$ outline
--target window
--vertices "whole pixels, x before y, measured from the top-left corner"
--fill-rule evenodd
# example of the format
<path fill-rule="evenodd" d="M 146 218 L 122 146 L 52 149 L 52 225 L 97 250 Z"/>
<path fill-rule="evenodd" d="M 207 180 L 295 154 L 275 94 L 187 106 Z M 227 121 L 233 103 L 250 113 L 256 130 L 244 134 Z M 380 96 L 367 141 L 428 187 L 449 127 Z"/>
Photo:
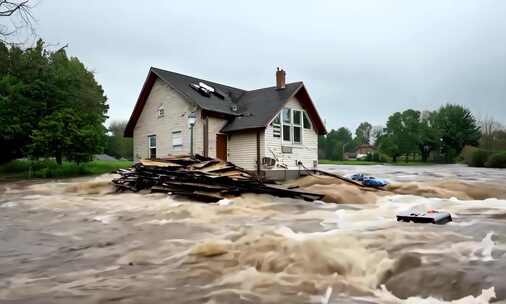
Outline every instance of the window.
<path fill-rule="evenodd" d="M 148 135 L 148 139 L 149 157 L 151 159 L 155 159 L 156 157 L 156 135 L 150 135 L 149 137 Z"/>
<path fill-rule="evenodd" d="M 301 127 L 299 126 L 294 126 L 293 129 L 293 142 L 299 144 L 303 143 L 302 142 Z"/>
<path fill-rule="evenodd" d="M 300 110 L 295 110 L 287 108 L 282 110 L 281 114 L 282 122 L 281 120 L 282 137 L 284 142 L 290 142 L 296 144 L 302 144 L 302 134 L 303 120 L 307 118 L 305 118 L 305 112 Z M 273 135 L 274 137 L 278 137 L 275 132 Z M 274 127 L 274 120 L 273 125 Z"/>
<path fill-rule="evenodd" d="M 293 110 L 293 124 L 296 125 L 300 126 L 301 124 L 301 120 L 302 112 L 297 110 Z"/>
<path fill-rule="evenodd" d="M 311 129 L 311 125 L 307 112 L 303 112 L 304 116 L 303 114 L 303 127 L 306 129 Z"/>
<path fill-rule="evenodd" d="M 283 123 L 291 124 L 291 109 L 287 108 L 283 109 L 282 113 L 283 119 Z"/>
<path fill-rule="evenodd" d="M 164 117 L 164 109 L 163 105 L 160 105 L 159 109 L 158 107 L 158 118 Z"/>
<path fill-rule="evenodd" d="M 302 142 L 302 115 L 302 111 L 297 110 L 293 110 L 293 143 L 301 144 Z"/>
<path fill-rule="evenodd" d="M 291 141 L 291 136 L 290 132 L 291 130 L 291 126 L 289 125 L 283 125 L 283 140 L 286 141 Z"/>
<path fill-rule="evenodd" d="M 179 150 L 183 147 L 182 136 L 182 131 L 178 130 L 179 131 L 173 131 L 172 134 L 172 148 L 175 150 Z"/>
<path fill-rule="evenodd" d="M 290 141 L 291 143 L 291 130 L 292 114 L 291 109 L 287 108 L 286 108 L 282 110 L 282 125 L 283 137 L 283 141 Z"/>

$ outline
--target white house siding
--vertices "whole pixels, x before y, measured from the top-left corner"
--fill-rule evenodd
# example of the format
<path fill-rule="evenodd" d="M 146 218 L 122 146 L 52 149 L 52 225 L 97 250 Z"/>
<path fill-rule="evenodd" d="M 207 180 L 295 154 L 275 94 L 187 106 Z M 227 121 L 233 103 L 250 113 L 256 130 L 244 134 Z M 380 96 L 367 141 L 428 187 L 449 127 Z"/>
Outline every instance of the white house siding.
<path fill-rule="evenodd" d="M 216 140 L 216 134 L 220 133 L 220 130 L 224 127 L 228 120 L 212 117 L 208 117 L 208 148 L 209 146 L 208 155 L 210 157 L 217 157 Z"/>
<path fill-rule="evenodd" d="M 278 159 L 280 164 L 284 164 L 288 166 L 288 169 L 297 169 L 297 162 L 301 161 L 306 167 L 311 168 L 313 167 L 313 162 L 318 160 L 318 136 L 312 125 L 310 129 L 302 128 L 302 144 L 297 144 L 282 142 L 282 137 L 273 137 L 273 127 L 269 125 L 265 131 L 265 156 Z M 286 103 L 285 107 L 300 110 L 304 110 L 298 100 L 294 96 Z M 282 153 L 282 146 L 292 147 L 292 153 Z M 280 169 L 276 167 L 272 169 Z"/>
<path fill-rule="evenodd" d="M 216 135 L 224 126 L 227 122 L 227 120 L 219 118 L 212 117 L 208 117 L 208 157 L 216 157 Z M 197 113 L 198 120 L 194 128 L 194 152 L 199 154 L 204 155 L 204 122 L 201 118 L 201 112 L 200 109 Z"/>
<path fill-rule="evenodd" d="M 157 157 L 166 156 L 170 154 L 180 154 L 189 153 L 189 130 L 187 124 L 187 116 L 193 110 L 193 106 L 188 102 L 182 98 L 182 96 L 159 79 L 154 84 L 143 110 L 135 126 L 133 139 L 134 145 L 134 156 L 135 160 L 149 157 L 148 148 L 148 135 L 156 135 L 157 147 Z M 180 130 L 182 134 L 183 147 L 174 151 L 172 147 L 172 131 Z M 162 104 L 165 112 L 163 117 L 158 117 L 158 109 Z"/>
<path fill-rule="evenodd" d="M 235 133 L 229 135 L 228 140 L 228 161 L 229 161 L 247 170 L 256 170 L 257 150 L 257 134 L 256 130 L 251 132 L 247 132 Z M 261 149 L 261 153 L 265 151 L 264 144 L 264 135 L 261 131 L 260 137 Z M 259 157 L 263 157 L 262 153 Z"/>
<path fill-rule="evenodd" d="M 203 122 L 201 119 L 202 115 L 201 114 L 201 110 L 197 110 L 196 113 L 197 120 L 193 128 L 193 133 L 194 131 L 193 137 L 194 153 L 197 154 L 203 155 L 204 147 L 204 142 L 203 138 L 204 128 Z M 188 148 L 187 153 L 191 152 L 190 151 L 190 147 L 188 144 Z M 188 130 L 189 138 L 191 137 L 190 130 Z"/>

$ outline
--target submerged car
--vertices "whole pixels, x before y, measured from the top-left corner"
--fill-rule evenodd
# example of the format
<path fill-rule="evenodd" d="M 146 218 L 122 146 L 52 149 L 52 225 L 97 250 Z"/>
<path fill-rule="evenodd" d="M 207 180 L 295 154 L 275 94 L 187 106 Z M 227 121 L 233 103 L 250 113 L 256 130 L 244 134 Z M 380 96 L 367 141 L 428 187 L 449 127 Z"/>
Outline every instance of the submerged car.
<path fill-rule="evenodd" d="M 430 210 L 423 212 L 419 212 L 411 210 L 412 211 L 407 211 L 401 212 L 396 216 L 398 221 L 422 223 L 445 224 L 453 220 L 450 213 L 442 211 Z"/>
<path fill-rule="evenodd" d="M 385 180 L 381 179 L 378 179 L 374 177 L 364 177 L 362 181 L 362 183 L 364 186 L 375 187 L 383 187 L 387 185 L 388 184 Z"/>
<path fill-rule="evenodd" d="M 361 182 L 364 186 L 373 187 L 383 187 L 389 184 L 388 183 L 388 182 L 382 179 L 379 179 L 371 176 L 367 176 L 361 173 L 358 173 L 351 176 L 352 180 Z"/>
<path fill-rule="evenodd" d="M 364 174 L 358 173 L 351 176 L 351 178 L 352 180 L 357 181 L 363 181 L 364 177 L 365 177 Z"/>

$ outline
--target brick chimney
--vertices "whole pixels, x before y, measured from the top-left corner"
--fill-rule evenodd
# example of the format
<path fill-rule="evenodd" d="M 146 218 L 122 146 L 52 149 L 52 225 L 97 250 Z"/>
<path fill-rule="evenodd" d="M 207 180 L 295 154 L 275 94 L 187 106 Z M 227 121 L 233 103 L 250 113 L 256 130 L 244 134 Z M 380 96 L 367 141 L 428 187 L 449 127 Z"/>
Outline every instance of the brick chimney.
<path fill-rule="evenodd" d="M 279 90 L 285 89 L 286 85 L 286 72 L 278 67 L 276 73 L 276 89 Z"/>

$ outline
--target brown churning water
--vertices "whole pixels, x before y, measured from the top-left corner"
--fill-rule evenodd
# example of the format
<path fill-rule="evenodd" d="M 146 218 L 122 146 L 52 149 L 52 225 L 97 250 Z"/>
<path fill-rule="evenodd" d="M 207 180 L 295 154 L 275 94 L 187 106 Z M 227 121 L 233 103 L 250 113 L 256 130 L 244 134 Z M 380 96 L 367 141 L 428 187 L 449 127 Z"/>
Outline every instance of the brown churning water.
<path fill-rule="evenodd" d="M 217 204 L 204 204 L 157 194 L 115 194 L 109 182 L 112 176 L 47 182 L 0 183 L 0 302 L 25 303 L 346 303 L 485 303 L 506 299 L 506 199 L 506 190 L 500 183 L 506 176 L 506 172 L 473 170 L 459 166 L 436 166 L 429 168 L 372 166 L 366 173 L 389 179 L 393 184 L 384 192 L 363 191 L 330 178 L 307 177 L 290 183 L 306 189 L 325 193 L 324 202 L 310 203 L 261 195 L 246 195 L 221 201 Z M 394 215 L 402 210 L 429 208 L 450 211 L 455 221 L 444 226 L 397 223 Z M 345 173 L 357 172 L 358 167 L 328 167 L 325 169 Z"/>

